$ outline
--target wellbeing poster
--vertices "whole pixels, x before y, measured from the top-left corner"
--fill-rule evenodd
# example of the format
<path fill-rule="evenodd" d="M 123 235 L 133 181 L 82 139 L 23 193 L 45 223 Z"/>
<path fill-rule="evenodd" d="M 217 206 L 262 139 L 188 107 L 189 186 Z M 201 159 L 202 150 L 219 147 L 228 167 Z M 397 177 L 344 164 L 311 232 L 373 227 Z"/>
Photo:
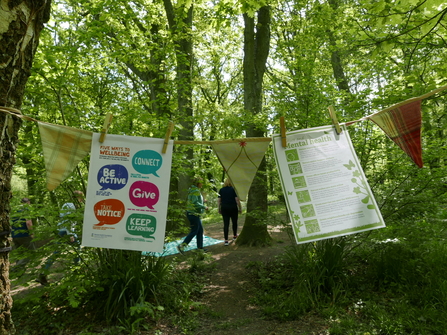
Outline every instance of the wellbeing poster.
<path fill-rule="evenodd" d="M 170 176 L 171 170 L 173 140 L 169 142 L 166 153 L 162 153 L 165 139 L 160 139 L 114 135 L 107 135 L 103 143 L 99 142 L 100 133 L 93 134 L 87 193 L 85 208 L 82 241 L 83 246 L 142 251 L 162 252 L 164 244 Z"/>
<path fill-rule="evenodd" d="M 345 126 L 343 124 L 341 134 L 337 135 L 332 126 L 327 126 L 293 131 L 286 134 L 287 146 L 283 147 L 280 135 L 273 135 L 273 143 L 274 153 L 286 202 L 297 243 L 299 244 L 385 227 L 383 219 L 360 164 Z"/>

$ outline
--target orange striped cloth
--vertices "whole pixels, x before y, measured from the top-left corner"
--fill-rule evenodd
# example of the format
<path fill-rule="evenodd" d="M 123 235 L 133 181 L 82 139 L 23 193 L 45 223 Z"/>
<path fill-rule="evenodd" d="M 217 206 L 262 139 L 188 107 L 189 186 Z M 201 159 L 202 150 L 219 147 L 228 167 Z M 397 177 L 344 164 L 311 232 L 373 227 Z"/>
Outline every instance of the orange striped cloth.
<path fill-rule="evenodd" d="M 379 112 L 368 117 L 372 121 L 375 123 L 411 158 L 418 167 L 423 167 L 421 137 L 421 127 L 422 123 L 421 110 L 421 100 L 416 100 L 400 106 Z"/>

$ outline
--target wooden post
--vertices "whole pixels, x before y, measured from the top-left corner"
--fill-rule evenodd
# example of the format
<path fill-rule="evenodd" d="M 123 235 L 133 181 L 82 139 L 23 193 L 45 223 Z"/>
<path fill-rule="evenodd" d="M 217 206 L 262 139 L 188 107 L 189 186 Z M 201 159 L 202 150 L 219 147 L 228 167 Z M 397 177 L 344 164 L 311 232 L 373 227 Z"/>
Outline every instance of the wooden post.
<path fill-rule="evenodd" d="M 285 148 L 286 148 L 287 144 L 286 133 L 285 120 L 283 116 L 281 116 L 280 119 L 280 131 L 282 143 L 282 147 Z"/>
<path fill-rule="evenodd" d="M 164 154 L 166 153 L 167 147 L 169 143 L 170 138 L 174 128 L 174 124 L 171 120 L 170 122 L 165 136 L 162 152 Z"/>
<path fill-rule="evenodd" d="M 332 105 L 328 107 L 329 112 L 330 116 L 331 119 L 336 131 L 337 135 L 340 135 L 342 131 L 339 124 L 335 111 L 333 106 Z"/>
<path fill-rule="evenodd" d="M 114 116 L 110 113 L 107 113 L 103 126 L 99 140 L 100 143 L 103 143 L 105 139 L 105 137 L 111 124 L 113 117 Z"/>

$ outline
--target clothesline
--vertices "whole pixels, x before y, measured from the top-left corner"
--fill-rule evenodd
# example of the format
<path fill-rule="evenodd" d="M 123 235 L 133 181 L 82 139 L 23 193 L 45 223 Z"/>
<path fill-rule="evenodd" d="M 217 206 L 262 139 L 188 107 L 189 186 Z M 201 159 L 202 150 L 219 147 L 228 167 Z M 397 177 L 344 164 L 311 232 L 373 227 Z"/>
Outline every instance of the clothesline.
<path fill-rule="evenodd" d="M 447 85 L 445 85 L 420 96 L 411 98 L 403 101 L 391 106 L 357 120 L 350 121 L 343 123 L 348 126 L 357 122 L 363 121 L 368 119 L 380 113 L 386 112 L 395 109 L 412 102 L 425 99 L 435 94 L 447 89 Z M 22 118 L 29 121 L 40 122 L 45 122 L 43 121 L 39 121 L 31 117 L 22 114 L 20 110 L 14 108 L 8 107 L 0 106 L 0 111 L 8 113 Z M 180 140 L 174 142 L 180 144 L 194 144 L 198 142 L 206 142 L 206 144 L 212 143 L 216 143 L 218 141 L 232 141 L 237 142 L 241 139 L 231 139 L 227 140 L 205 141 L 186 141 Z M 263 137 L 261 138 L 249 138 L 251 139 L 262 139 L 266 140 L 268 139 Z M 254 141 L 260 141 L 256 140 Z"/>
<path fill-rule="evenodd" d="M 22 114 L 20 110 L 13 108 L 0 106 L 0 111 L 38 124 L 41 137 L 47 175 L 47 188 L 52 190 L 71 173 L 74 168 L 90 151 L 93 132 L 70 127 L 40 121 Z M 446 85 L 421 96 L 409 99 L 358 120 L 343 123 L 347 126 L 368 119 L 377 124 L 385 133 L 389 137 L 408 154 L 419 167 L 423 167 L 421 141 L 421 100 L 437 93 L 447 88 Z M 170 140 L 174 124 L 170 122 L 166 132 L 162 154 L 168 144 L 199 144 L 212 146 L 222 164 L 227 170 L 232 169 L 239 163 L 242 168 L 238 167 L 239 171 L 249 171 L 252 176 L 256 173 L 256 169 L 272 139 L 268 137 L 250 137 L 235 139 L 228 139 L 209 141 L 179 140 Z M 280 117 L 280 128 L 283 147 L 286 147 L 286 131 L 283 117 Z M 105 120 L 101 134 L 106 134 L 109 127 L 111 118 L 108 114 Z M 339 123 L 336 118 L 332 116 L 333 123 L 336 127 Z M 243 178 L 239 172 L 235 172 L 236 176 Z M 246 180 L 252 180 L 250 175 Z"/>
<path fill-rule="evenodd" d="M 369 115 L 357 120 L 351 121 L 344 123 L 348 126 L 361 121 L 367 120 L 381 113 L 384 113 L 398 108 L 413 102 L 425 99 L 437 93 L 446 89 L 447 89 L 447 85 L 441 87 L 431 91 L 423 95 L 416 97 L 411 98 L 401 102 Z"/>
<path fill-rule="evenodd" d="M 443 90 L 447 89 L 447 85 L 441 87 L 431 91 L 423 95 L 405 100 L 396 104 L 374 113 L 359 119 L 342 123 L 349 126 L 358 122 L 364 121 L 370 119 L 379 114 L 394 110 L 400 107 L 416 101 L 422 100 L 427 98 Z M 174 140 L 174 144 L 181 145 L 189 145 L 198 144 L 207 145 L 225 143 L 250 142 L 259 142 L 270 141 L 273 139 L 270 137 L 248 137 L 244 138 L 229 139 L 219 140 L 208 140 L 204 141 L 188 140 Z M 0 106 L 0 111 L 12 115 L 17 116 L 25 120 L 34 122 L 39 123 L 52 124 L 47 122 L 37 120 L 31 117 L 22 114 L 20 110 L 13 108 Z M 56 125 L 62 127 L 67 127 L 69 126 Z"/>
<path fill-rule="evenodd" d="M 248 137 L 246 138 L 238 138 L 234 139 L 218 140 L 201 141 L 185 140 L 174 140 L 174 144 L 179 144 L 183 145 L 192 144 L 201 144 L 205 145 L 230 143 L 245 142 L 265 142 L 270 141 L 273 139 L 270 137 Z"/>

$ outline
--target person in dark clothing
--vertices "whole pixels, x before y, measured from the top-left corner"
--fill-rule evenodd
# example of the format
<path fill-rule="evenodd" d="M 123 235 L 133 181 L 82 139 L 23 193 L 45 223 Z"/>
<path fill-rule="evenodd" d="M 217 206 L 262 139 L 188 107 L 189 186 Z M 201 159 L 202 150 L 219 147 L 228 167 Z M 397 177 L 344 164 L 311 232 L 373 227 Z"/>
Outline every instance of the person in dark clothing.
<path fill-rule="evenodd" d="M 238 221 L 238 214 L 242 213 L 242 209 L 240 201 L 233 187 L 229 178 L 227 178 L 224 183 L 223 187 L 219 191 L 218 204 L 219 212 L 222 216 L 224 224 L 224 230 L 225 246 L 229 246 L 229 238 L 228 240 L 230 220 L 231 218 L 233 233 L 233 240 L 237 239 Z"/>

